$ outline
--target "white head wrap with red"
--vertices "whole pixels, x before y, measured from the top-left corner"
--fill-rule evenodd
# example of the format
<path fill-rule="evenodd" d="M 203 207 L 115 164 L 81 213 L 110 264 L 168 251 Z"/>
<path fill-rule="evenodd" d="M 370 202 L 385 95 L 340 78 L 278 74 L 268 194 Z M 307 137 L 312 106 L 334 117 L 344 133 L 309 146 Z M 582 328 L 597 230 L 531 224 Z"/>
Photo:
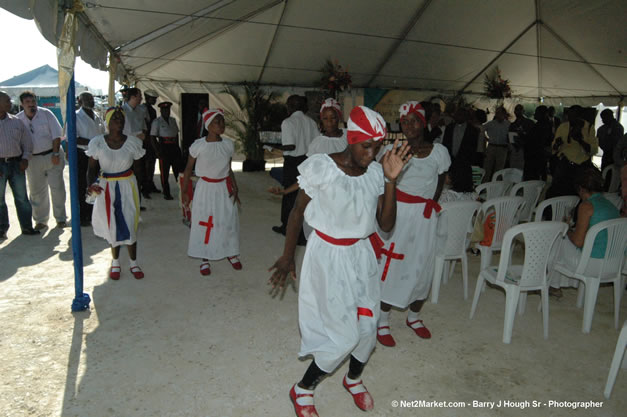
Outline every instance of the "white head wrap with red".
<path fill-rule="evenodd" d="M 426 114 L 424 109 L 421 104 L 415 101 L 409 101 L 400 106 L 399 110 L 400 114 L 400 118 L 401 120 L 409 114 L 412 113 L 416 115 L 422 122 L 426 127 Z"/>
<path fill-rule="evenodd" d="M 351 111 L 347 126 L 347 139 L 349 144 L 353 144 L 372 139 L 376 141 L 384 139 L 387 133 L 386 126 L 386 122 L 380 114 L 364 106 L 358 106 Z"/>
<path fill-rule="evenodd" d="M 320 114 L 327 108 L 331 108 L 337 112 L 339 118 L 342 119 L 342 112 L 340 104 L 334 99 L 332 98 L 327 98 L 322 102 L 320 110 Z"/>
<path fill-rule="evenodd" d="M 218 115 L 220 115 L 224 117 L 224 111 L 221 109 L 205 109 L 202 114 L 204 126 L 208 131 L 208 127 L 212 120 Z"/>

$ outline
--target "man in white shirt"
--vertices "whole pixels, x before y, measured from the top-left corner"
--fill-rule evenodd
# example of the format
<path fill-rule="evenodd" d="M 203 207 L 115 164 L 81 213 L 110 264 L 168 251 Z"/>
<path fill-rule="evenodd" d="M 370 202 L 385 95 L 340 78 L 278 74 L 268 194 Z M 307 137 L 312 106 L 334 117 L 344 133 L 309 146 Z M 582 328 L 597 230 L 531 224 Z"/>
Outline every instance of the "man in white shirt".
<path fill-rule="evenodd" d="M 59 228 L 68 226 L 65 206 L 66 194 L 63 173 L 65 162 L 64 155 L 60 145 L 63 134 L 62 128 L 53 113 L 49 110 L 38 106 L 34 93 L 25 90 L 19 97 L 23 110 L 17 116 L 31 133 L 33 140 L 33 153 L 27 169 L 27 175 L 30 197 L 35 224 L 35 230 L 41 230 L 47 227 L 50 211 L 50 199 L 48 193 L 49 188 L 52 201 L 53 214 Z"/>
<path fill-rule="evenodd" d="M 125 102 L 122 106 L 125 114 L 125 123 L 123 133 L 128 136 L 134 136 L 145 142 L 147 137 L 146 112 L 140 105 L 142 100 L 141 90 L 138 88 L 130 88 L 126 90 Z M 146 180 L 146 174 L 144 164 L 142 160 L 139 164 L 135 164 L 137 168 L 135 173 L 139 187 L 144 198 L 150 198 L 149 193 L 143 191 L 143 185 Z"/>
<path fill-rule="evenodd" d="M 151 136 L 158 138 L 159 143 L 157 155 L 159 159 L 160 169 L 160 177 L 165 200 L 172 200 L 169 184 L 169 172 L 171 166 L 176 181 L 182 168 L 182 160 L 178 137 L 179 129 L 176 121 L 170 114 L 171 102 L 163 102 L 158 105 L 161 115 L 152 123 L 151 132 Z"/>
<path fill-rule="evenodd" d="M 501 170 L 505 167 L 509 149 L 509 139 L 508 135 L 510 123 L 507 119 L 507 111 L 501 106 L 496 109 L 494 119 L 484 125 L 485 129 L 485 134 L 488 140 L 488 145 L 485 154 L 484 167 L 485 171 L 484 182 L 488 182 L 492 180 L 492 176 L 494 172 Z"/>
<path fill-rule="evenodd" d="M 297 166 L 306 159 L 308 147 L 312 140 L 320 134 L 318 127 L 315 121 L 304 114 L 308 108 L 305 96 L 292 95 L 288 99 L 286 104 L 288 109 L 289 117 L 282 122 L 281 129 L 281 146 L 271 145 L 274 147 L 282 150 L 284 155 L 283 176 L 283 188 L 287 188 L 296 182 L 298 174 Z M 278 233 L 285 234 L 290 211 L 294 205 L 297 195 L 297 191 L 284 195 L 283 194 L 281 210 L 281 226 L 275 226 L 271 229 Z M 304 242 L 304 236 L 301 231 L 301 238 L 299 242 Z"/>
<path fill-rule="evenodd" d="M 85 201 L 87 186 L 87 173 L 89 157 L 85 153 L 88 147 L 89 142 L 92 138 L 105 133 L 105 127 L 102 118 L 94 112 L 94 97 L 88 92 L 84 92 L 79 95 L 78 102 L 80 108 L 76 112 L 76 127 L 77 145 L 78 167 L 78 184 L 80 208 L 80 222 L 81 226 L 89 226 L 91 223 L 91 217 L 93 206 Z"/>
<path fill-rule="evenodd" d="M 152 124 L 157 117 L 157 113 L 154 107 L 159 96 L 158 93 L 153 90 L 146 90 L 144 93 L 145 102 L 139 105 L 144 113 L 146 128 L 146 138 L 144 141 L 144 147 L 146 153 L 143 159 L 145 174 L 145 183 L 141 185 L 146 198 L 150 198 L 150 192 L 160 193 L 161 191 L 154 185 L 154 178 L 157 147 L 156 138 L 152 136 L 151 131 Z"/>

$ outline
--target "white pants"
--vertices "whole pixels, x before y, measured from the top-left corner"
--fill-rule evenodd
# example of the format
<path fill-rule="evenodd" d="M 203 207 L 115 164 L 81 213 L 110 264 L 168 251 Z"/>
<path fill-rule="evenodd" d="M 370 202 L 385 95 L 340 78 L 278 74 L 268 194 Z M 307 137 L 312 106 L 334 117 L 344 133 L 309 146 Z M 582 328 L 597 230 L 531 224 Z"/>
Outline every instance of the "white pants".
<path fill-rule="evenodd" d="M 66 194 L 63 173 L 65 162 L 63 151 L 60 149 L 60 161 L 59 165 L 52 165 L 52 154 L 40 155 L 35 155 L 30 159 L 27 171 L 28 186 L 32 208 L 33 218 L 36 224 L 41 223 L 46 225 L 49 219 L 50 205 L 50 200 L 48 194 L 48 187 L 49 187 L 52 200 L 53 212 L 54 217 L 57 222 L 65 222 L 67 219 L 65 206 Z"/>

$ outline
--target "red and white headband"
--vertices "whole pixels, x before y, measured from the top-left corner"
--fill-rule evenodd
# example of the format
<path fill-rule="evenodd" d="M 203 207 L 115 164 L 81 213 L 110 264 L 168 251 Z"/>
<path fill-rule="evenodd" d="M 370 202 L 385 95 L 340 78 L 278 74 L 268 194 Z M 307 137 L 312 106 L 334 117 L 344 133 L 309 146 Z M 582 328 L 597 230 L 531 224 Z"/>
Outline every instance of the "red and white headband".
<path fill-rule="evenodd" d="M 208 109 L 206 108 L 203 112 L 203 116 L 202 114 L 204 126 L 208 131 L 208 127 L 212 120 L 218 115 L 220 115 L 224 117 L 224 111 L 221 109 Z"/>
<path fill-rule="evenodd" d="M 421 104 L 415 101 L 409 101 L 400 106 L 399 110 L 400 114 L 400 118 L 401 120 L 409 114 L 412 113 L 414 114 L 422 121 L 423 125 L 426 125 L 426 114 L 424 109 Z"/>
<path fill-rule="evenodd" d="M 327 108 L 331 108 L 337 112 L 339 118 L 342 119 L 342 112 L 340 104 L 334 99 L 332 98 L 327 98 L 322 102 L 320 110 L 320 112 L 321 116 L 323 111 Z"/>
<path fill-rule="evenodd" d="M 386 126 L 386 122 L 380 114 L 364 106 L 358 106 L 351 111 L 347 125 L 347 139 L 349 144 L 353 144 L 372 139 L 376 141 L 384 139 L 387 133 Z"/>

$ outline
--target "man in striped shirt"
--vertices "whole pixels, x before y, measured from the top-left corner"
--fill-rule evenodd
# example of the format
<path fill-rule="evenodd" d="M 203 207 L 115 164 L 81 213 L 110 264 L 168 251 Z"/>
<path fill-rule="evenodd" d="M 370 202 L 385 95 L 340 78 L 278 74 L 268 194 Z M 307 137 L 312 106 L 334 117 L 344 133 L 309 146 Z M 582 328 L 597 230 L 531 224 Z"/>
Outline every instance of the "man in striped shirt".
<path fill-rule="evenodd" d="M 12 104 L 9 96 L 4 92 L 0 92 L 0 240 L 6 239 L 9 227 L 8 210 L 5 201 L 6 185 L 8 181 L 11 188 L 18 217 L 23 235 L 35 235 L 40 233 L 32 228 L 32 208 L 27 196 L 25 171 L 32 154 L 33 147 L 31 134 L 19 119 L 9 113 Z"/>

